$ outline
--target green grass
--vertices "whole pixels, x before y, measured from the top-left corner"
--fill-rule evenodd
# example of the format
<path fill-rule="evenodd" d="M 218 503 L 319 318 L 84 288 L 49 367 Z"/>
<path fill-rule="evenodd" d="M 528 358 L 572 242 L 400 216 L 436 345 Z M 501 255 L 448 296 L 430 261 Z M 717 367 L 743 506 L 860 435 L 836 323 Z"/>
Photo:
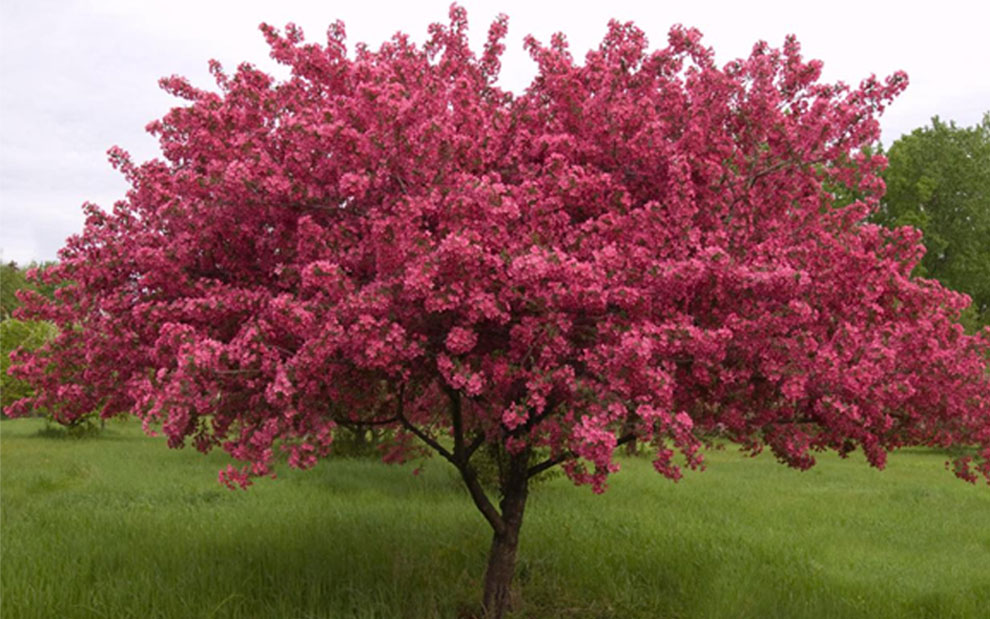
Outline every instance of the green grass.
<path fill-rule="evenodd" d="M 476 608 L 490 533 L 444 463 L 432 460 L 418 476 L 411 466 L 389 467 L 370 461 L 333 459 L 308 472 L 279 470 L 279 480 L 263 480 L 247 492 L 231 492 L 217 485 L 216 473 L 227 462 L 221 453 L 205 457 L 192 450 L 167 450 L 162 440 L 143 437 L 137 423 L 110 426 L 100 437 L 75 440 L 39 437 L 40 421 L 20 420 L 0 423 L 1 614 L 5 619 L 62 617 L 173 618 L 459 617 Z M 768 457 L 746 458 L 731 450 L 709 454 L 710 468 L 673 485 L 653 472 L 647 459 L 627 460 L 603 497 L 558 478 L 537 488 L 528 505 L 517 574 L 520 597 L 514 617 L 686 617 L 990 617 L 990 487 L 965 485 L 943 469 L 943 454 L 916 450 L 895 455 L 885 472 L 869 469 L 860 458 L 823 457 L 819 466 L 806 473 L 789 470 Z"/>

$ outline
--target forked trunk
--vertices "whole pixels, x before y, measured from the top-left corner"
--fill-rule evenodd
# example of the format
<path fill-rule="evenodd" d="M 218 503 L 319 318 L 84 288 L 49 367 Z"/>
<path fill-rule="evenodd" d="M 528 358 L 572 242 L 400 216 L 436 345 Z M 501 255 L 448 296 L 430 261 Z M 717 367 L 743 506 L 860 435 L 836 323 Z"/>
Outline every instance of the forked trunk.
<path fill-rule="evenodd" d="M 511 587 L 514 574 L 519 537 L 528 490 L 528 452 L 512 456 L 507 473 L 502 481 L 502 499 L 500 504 L 503 527 L 494 533 L 484 580 L 483 615 L 486 619 L 502 619 L 512 604 Z"/>

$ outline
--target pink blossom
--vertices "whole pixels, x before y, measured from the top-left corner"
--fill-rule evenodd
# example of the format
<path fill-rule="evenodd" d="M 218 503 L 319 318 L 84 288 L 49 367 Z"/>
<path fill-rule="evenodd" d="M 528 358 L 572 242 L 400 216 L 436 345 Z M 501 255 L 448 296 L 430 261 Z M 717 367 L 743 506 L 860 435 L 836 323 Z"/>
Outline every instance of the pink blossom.
<path fill-rule="evenodd" d="M 446 347 L 451 353 L 460 355 L 467 353 L 475 347 L 478 338 L 477 333 L 470 329 L 459 327 L 453 327 L 449 332 L 446 339 Z"/>

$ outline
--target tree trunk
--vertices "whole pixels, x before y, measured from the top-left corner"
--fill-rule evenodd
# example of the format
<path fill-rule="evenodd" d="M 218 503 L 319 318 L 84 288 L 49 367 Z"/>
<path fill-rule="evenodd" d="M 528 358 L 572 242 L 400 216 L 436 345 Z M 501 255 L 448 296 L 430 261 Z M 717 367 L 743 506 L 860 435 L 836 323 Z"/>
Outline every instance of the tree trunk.
<path fill-rule="evenodd" d="M 503 535 L 494 534 L 489 554 L 484 583 L 483 607 L 485 619 L 502 619 L 511 606 L 511 586 L 514 574 L 517 547 L 518 543 L 518 527 L 517 530 Z"/>
<path fill-rule="evenodd" d="M 635 456 L 639 454 L 639 449 L 637 441 L 635 437 L 626 443 L 625 449 L 627 456 Z"/>
<path fill-rule="evenodd" d="M 631 412 L 626 415 L 620 436 L 632 435 L 635 431 L 637 418 L 634 413 Z M 633 434 L 633 438 L 626 443 L 625 450 L 626 454 L 630 456 L 635 456 L 639 453 L 637 441 Z"/>
<path fill-rule="evenodd" d="M 484 580 L 483 615 L 486 619 L 502 619 L 511 606 L 511 587 L 515 569 L 516 555 L 525 504 L 528 493 L 528 471 L 529 453 L 527 449 L 524 453 L 513 455 L 510 459 L 508 470 L 501 481 L 502 500 L 500 504 L 503 527 L 494 533 Z"/>

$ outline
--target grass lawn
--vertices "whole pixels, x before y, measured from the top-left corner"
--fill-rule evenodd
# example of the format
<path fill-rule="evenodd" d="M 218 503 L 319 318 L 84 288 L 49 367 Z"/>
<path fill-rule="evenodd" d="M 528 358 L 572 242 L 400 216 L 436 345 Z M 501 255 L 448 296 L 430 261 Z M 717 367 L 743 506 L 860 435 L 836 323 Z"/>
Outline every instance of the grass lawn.
<path fill-rule="evenodd" d="M 40 438 L 38 420 L 16 420 L 0 423 L 0 577 L 3 618 L 229 618 L 459 617 L 477 606 L 490 532 L 443 461 L 432 460 L 414 477 L 412 466 L 390 467 L 371 461 L 335 459 L 306 472 L 281 469 L 279 480 L 262 480 L 248 491 L 228 491 L 217 484 L 217 471 L 228 462 L 221 453 L 205 457 L 191 449 L 168 450 L 161 439 L 144 437 L 137 422 L 110 425 L 100 437 L 81 439 Z M 822 457 L 818 467 L 803 473 L 782 467 L 770 457 L 746 458 L 731 449 L 709 454 L 709 469 L 673 484 L 653 472 L 647 459 L 626 459 L 607 493 L 599 497 L 560 478 L 539 486 L 531 496 L 524 524 L 517 575 L 520 597 L 514 617 L 641 618 L 776 617 L 990 617 L 990 487 L 963 483 L 944 470 L 945 455 L 921 450 L 897 453 L 883 473 L 869 468 L 861 458 Z"/>

